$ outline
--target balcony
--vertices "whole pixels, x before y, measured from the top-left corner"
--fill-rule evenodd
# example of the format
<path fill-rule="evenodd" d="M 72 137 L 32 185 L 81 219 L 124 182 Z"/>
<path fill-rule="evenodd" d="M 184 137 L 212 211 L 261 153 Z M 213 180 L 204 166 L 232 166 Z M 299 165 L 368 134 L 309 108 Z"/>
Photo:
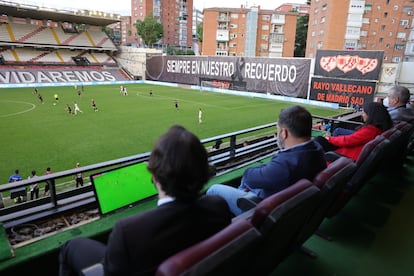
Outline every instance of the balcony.
<path fill-rule="evenodd" d="M 227 30 L 217 30 L 216 35 L 216 41 L 229 41 L 229 31 Z"/>
<path fill-rule="evenodd" d="M 277 14 L 273 14 L 271 20 L 271 24 L 279 24 L 284 25 L 285 23 L 285 15 Z"/>
<path fill-rule="evenodd" d="M 230 22 L 230 17 L 228 16 L 218 16 L 217 19 L 218 22 Z"/>

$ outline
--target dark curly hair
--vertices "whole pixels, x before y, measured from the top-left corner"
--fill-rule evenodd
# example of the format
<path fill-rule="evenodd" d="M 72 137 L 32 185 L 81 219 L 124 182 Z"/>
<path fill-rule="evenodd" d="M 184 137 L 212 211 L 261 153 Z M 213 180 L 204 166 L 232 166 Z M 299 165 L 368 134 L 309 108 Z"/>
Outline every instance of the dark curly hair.
<path fill-rule="evenodd" d="M 200 141 L 194 134 L 188 131 L 183 127 L 178 125 L 174 125 L 163 135 L 159 139 L 151 153 L 148 164 L 148 168 L 161 186 L 162 190 L 168 195 L 174 197 L 178 200 L 189 201 L 197 199 L 200 195 L 200 191 L 207 182 L 209 178 L 209 167 L 207 153 Z"/>

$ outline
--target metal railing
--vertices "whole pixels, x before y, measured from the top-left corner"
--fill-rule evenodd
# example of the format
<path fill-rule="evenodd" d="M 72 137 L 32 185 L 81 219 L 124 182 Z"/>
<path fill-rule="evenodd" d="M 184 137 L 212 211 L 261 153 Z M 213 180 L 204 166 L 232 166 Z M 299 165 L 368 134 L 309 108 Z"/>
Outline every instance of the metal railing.
<path fill-rule="evenodd" d="M 68 177 L 72 177 L 79 173 L 90 174 L 109 169 L 142 162 L 148 161 L 150 152 L 140 154 L 131 156 L 58 172 L 12 183 L 0 185 L 0 194 L 6 195 L 0 201 L 0 221 L 6 229 L 14 226 L 72 210 L 96 206 L 96 202 L 92 186 L 88 183 L 81 187 L 68 189 L 58 192 L 58 184 L 56 180 L 61 180 Z M 222 171 L 238 165 L 242 162 L 247 162 L 249 158 L 253 158 L 275 152 L 277 148 L 276 140 L 274 139 L 274 135 L 276 123 L 268 124 L 201 140 L 208 152 L 209 160 L 210 164 L 215 167 L 217 175 Z M 27 193 L 26 188 L 35 183 L 42 183 L 53 179 L 54 181 L 50 186 L 50 195 L 36 199 L 26 201 Z M 11 196 L 26 196 L 21 202 L 15 203 L 11 200 Z M 212 145 L 219 140 L 223 141 L 221 148 L 217 149 L 212 149 Z M 249 145 L 242 145 L 246 140 L 250 141 Z M 20 190 L 23 194 L 18 194 Z"/>

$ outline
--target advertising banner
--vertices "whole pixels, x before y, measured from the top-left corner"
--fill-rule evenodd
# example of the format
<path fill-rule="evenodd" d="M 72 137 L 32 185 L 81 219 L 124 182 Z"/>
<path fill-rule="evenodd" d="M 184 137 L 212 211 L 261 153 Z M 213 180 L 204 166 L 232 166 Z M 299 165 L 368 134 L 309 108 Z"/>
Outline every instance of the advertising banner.
<path fill-rule="evenodd" d="M 83 68 L 81 69 L 61 68 L 57 69 L 44 69 L 40 67 L 36 69 L 25 69 L 27 68 L 20 69 L 3 67 L 5 68 L 0 68 L 0 84 L 29 84 L 52 83 L 88 82 L 120 81 L 124 81 L 127 80 L 118 69 L 106 69 L 104 70 Z"/>
<path fill-rule="evenodd" d="M 380 80 L 381 83 L 391 84 L 395 84 L 397 80 L 397 76 L 399 69 L 399 64 L 393 63 L 384 63 L 382 66 L 382 68 Z"/>
<path fill-rule="evenodd" d="M 229 89 L 241 91 L 245 91 L 287 96 L 291 97 L 306 98 L 308 89 L 308 83 L 311 63 L 310 59 L 237 57 L 226 57 L 216 56 L 212 57 L 202 56 L 153 56 L 147 58 L 146 65 L 147 74 L 146 79 L 150 80 L 212 87 Z"/>
<path fill-rule="evenodd" d="M 344 79 L 322 78 L 313 77 L 311 82 L 310 95 L 310 99 L 313 100 L 329 102 L 336 103 L 343 107 L 352 107 L 358 105 L 361 107 L 363 106 L 365 102 L 371 102 L 374 100 L 374 96 L 376 88 L 376 81 L 342 80 Z"/>
<path fill-rule="evenodd" d="M 327 77 L 353 79 L 374 80 L 378 80 L 381 69 L 382 60 L 384 55 L 383 51 L 345 51 L 323 50 L 318 50 L 316 55 L 314 75 Z"/>

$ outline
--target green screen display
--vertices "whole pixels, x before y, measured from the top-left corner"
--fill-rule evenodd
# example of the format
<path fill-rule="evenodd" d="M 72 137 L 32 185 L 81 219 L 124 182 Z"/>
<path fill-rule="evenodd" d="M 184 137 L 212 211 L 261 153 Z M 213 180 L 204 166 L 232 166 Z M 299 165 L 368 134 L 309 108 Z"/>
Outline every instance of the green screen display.
<path fill-rule="evenodd" d="M 157 191 L 151 180 L 151 174 L 147 169 L 146 163 L 139 163 L 95 174 L 90 176 L 92 184 L 93 184 L 95 193 L 101 214 L 104 215 L 137 202 L 143 199 L 156 195 Z"/>

